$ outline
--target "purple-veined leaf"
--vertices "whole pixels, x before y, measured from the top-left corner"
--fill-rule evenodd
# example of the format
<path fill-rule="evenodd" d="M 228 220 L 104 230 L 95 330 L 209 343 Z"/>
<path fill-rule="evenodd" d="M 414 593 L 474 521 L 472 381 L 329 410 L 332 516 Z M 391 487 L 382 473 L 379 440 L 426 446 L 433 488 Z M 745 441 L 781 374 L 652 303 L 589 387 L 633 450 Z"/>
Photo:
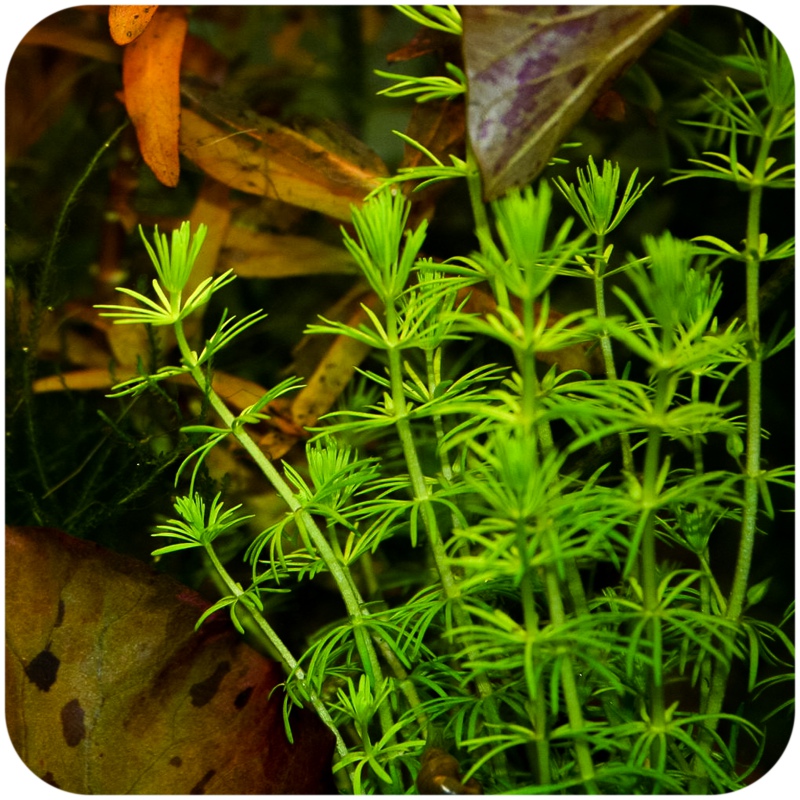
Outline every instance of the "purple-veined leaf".
<path fill-rule="evenodd" d="M 468 82 L 467 131 L 481 173 L 485 199 L 495 199 L 511 187 L 528 184 L 544 168 L 566 136 L 608 84 L 640 56 L 674 18 L 678 6 L 467 6 L 462 9 L 465 70 Z"/>

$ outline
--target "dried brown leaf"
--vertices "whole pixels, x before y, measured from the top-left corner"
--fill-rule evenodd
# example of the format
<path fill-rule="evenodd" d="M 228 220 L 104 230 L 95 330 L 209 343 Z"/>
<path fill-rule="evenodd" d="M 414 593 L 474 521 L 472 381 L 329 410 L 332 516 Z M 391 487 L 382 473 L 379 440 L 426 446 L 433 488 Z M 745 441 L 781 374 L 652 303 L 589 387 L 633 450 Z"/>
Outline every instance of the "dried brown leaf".
<path fill-rule="evenodd" d="M 267 278 L 292 277 L 321 274 L 354 274 L 357 269 L 352 257 L 346 249 L 330 245 L 310 237 L 256 231 L 233 224 L 229 229 L 220 255 L 219 270 L 233 269 L 236 274 L 242 277 Z"/>
<path fill-rule="evenodd" d="M 22 761 L 42 780 L 68 792 L 88 794 L 253 794 L 318 793 L 330 790 L 331 735 L 314 716 L 292 713 L 293 746 L 286 739 L 279 686 L 284 677 L 279 666 L 249 648 L 224 617 L 217 617 L 195 632 L 194 623 L 209 605 L 193 591 L 140 562 L 52 529 L 6 528 L 6 720 L 10 738 Z"/>
<path fill-rule="evenodd" d="M 193 100 L 193 108 L 183 107 L 180 137 L 181 151 L 207 174 L 235 189 L 256 195 L 275 198 L 283 202 L 320 212 L 344 221 L 350 221 L 351 205 L 360 205 L 364 197 L 380 184 L 379 177 L 372 166 L 364 166 L 349 153 L 342 155 L 343 148 L 324 147 L 312 139 L 265 117 L 243 112 L 184 86 L 184 93 Z"/>

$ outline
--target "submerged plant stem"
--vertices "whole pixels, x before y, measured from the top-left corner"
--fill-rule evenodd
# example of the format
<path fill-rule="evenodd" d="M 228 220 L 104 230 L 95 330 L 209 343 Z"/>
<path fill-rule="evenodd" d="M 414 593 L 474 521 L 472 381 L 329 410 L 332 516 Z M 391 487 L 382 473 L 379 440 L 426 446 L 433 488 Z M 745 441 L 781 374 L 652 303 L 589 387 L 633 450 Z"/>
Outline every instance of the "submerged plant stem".
<path fill-rule="evenodd" d="M 314 709 L 322 721 L 334 734 L 336 750 L 340 758 L 347 755 L 347 747 L 335 723 L 323 702 L 308 683 L 304 672 L 290 651 L 278 635 L 261 614 L 249 613 L 250 618 L 256 626 L 261 634 L 266 638 L 280 659 L 287 674 L 294 674 L 308 697 Z M 231 577 L 219 559 L 211 543 L 204 545 L 206 553 L 212 564 L 216 573 L 222 580 L 227 591 L 236 598 L 242 597 L 245 593 Z M 352 770 L 348 769 L 347 773 L 349 779 Z"/>
<path fill-rule="evenodd" d="M 594 263 L 593 278 L 596 311 L 598 319 L 604 324 L 607 317 L 605 294 L 605 275 L 606 261 L 604 255 L 605 238 L 602 234 L 597 237 L 596 255 Z M 618 377 L 611 338 L 605 323 L 600 334 L 600 345 L 607 377 L 611 381 L 616 381 Z M 624 469 L 630 474 L 634 471 L 634 466 L 630 436 L 627 431 L 622 430 L 619 434 Z"/>
<path fill-rule="evenodd" d="M 202 370 L 196 365 L 197 357 L 191 350 L 186 339 L 182 321 L 178 321 L 174 327 L 178 344 L 185 363 L 191 367 L 191 375 L 218 415 L 268 479 L 279 495 L 298 517 L 298 524 L 304 525 L 306 530 L 331 574 L 344 601 L 347 612 L 354 624 L 354 634 L 359 652 L 364 662 L 364 670 L 371 678 L 373 686 L 380 686 L 383 681 L 380 663 L 369 635 L 362 623 L 365 616 L 363 602 L 347 569 L 337 558 L 326 537 L 307 510 L 303 508 L 289 486 L 271 462 L 242 427 L 236 424 L 234 416 L 211 386 Z M 388 706 L 384 703 L 381 707 L 383 732 L 391 727 Z"/>
<path fill-rule="evenodd" d="M 733 581 L 727 604 L 726 618 L 734 622 L 740 619 L 746 598 L 755 542 L 759 504 L 759 478 L 761 471 L 762 403 L 762 351 L 760 331 L 760 261 L 758 257 L 763 182 L 771 141 L 766 137 L 761 144 L 749 198 L 747 228 L 745 272 L 746 284 L 746 321 L 749 338 L 748 345 L 749 361 L 747 365 L 747 407 L 746 440 L 742 517 L 738 552 Z M 710 751 L 712 744 L 712 732 L 716 730 L 717 716 L 722 709 L 730 672 L 729 663 L 717 663 L 715 667 L 705 711 L 710 717 L 701 734 L 700 744 L 706 754 Z M 695 773 L 699 778 L 692 791 L 706 791 L 708 779 L 702 760 L 697 756 L 694 763 Z"/>

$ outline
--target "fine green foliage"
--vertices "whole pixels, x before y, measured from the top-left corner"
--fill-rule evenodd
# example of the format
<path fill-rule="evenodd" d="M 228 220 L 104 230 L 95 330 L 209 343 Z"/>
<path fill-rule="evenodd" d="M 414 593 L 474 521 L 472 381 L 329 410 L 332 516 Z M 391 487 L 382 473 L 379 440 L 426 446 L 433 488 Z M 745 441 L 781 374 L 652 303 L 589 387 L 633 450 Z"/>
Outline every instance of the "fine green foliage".
<path fill-rule="evenodd" d="M 268 403 L 299 385 L 289 378 L 240 415 L 233 414 L 212 387 L 209 375 L 216 354 L 266 315 L 257 312 L 238 321 L 226 314 L 199 354 L 186 342 L 185 318 L 233 278 L 228 274 L 204 282 L 186 299 L 182 293 L 206 231 L 183 227 L 146 245 L 159 277 L 152 282 L 157 301 L 123 288 L 140 306 L 101 306 L 114 322 L 173 326 L 181 362 L 116 386 L 114 395 L 138 394 L 168 375 L 188 374 L 198 386 L 216 418 L 182 428 L 201 442 L 177 470 L 175 516 L 154 533 L 172 541 L 155 555 L 203 547 L 224 595 L 207 614 L 226 608 L 237 628 L 259 634 L 285 666 L 287 726 L 292 704 L 311 704 L 336 737 L 335 772 L 345 792 L 403 794 L 412 790 L 426 742 L 461 754 L 464 783 L 474 776 L 487 793 L 723 793 L 743 787 L 757 759 L 741 768 L 740 751 L 748 739 L 761 748 L 764 724 L 724 705 L 732 670 L 743 663 L 753 696 L 789 678 L 794 649 L 783 627 L 749 615 L 769 592 L 769 581 L 750 581 L 759 522 L 774 514 L 770 489 L 789 485 L 790 468 L 762 468 L 762 363 L 792 340 L 789 334 L 762 340 L 758 318 L 761 262 L 794 254 L 791 240 L 769 248 L 760 213 L 765 190 L 791 187 L 793 166 L 779 162 L 771 147 L 793 134 L 792 73 L 780 45 L 768 34 L 760 51 L 749 38 L 739 64 L 762 88 L 745 94 L 730 77 L 725 89 L 710 85 L 704 122 L 728 148 L 677 172 L 676 180 L 723 178 L 747 193 L 741 249 L 702 229 L 691 242 L 668 233 L 644 236 L 639 252 L 616 258 L 609 239 L 653 186 L 608 161 L 577 168 L 575 181 L 548 178 L 484 206 L 472 156 L 406 169 L 354 211 L 344 243 L 380 302 L 379 312 L 363 306 L 370 322 L 357 328 L 323 318 L 306 332 L 347 336 L 374 349 L 379 366 L 361 371 L 363 399 L 324 417 L 307 448 L 305 466 L 271 463 L 245 429 L 266 415 Z M 237 440 L 285 503 L 285 513 L 250 539 L 244 556 L 248 584 L 239 583 L 217 552 L 219 540 L 248 518 L 217 495 L 209 502 L 198 489 L 198 470 L 212 449 L 231 436 Z M 428 223 L 408 227 L 410 205 L 398 183 L 465 178 L 473 207 L 477 251 L 436 263 L 423 256 Z M 264 597 L 321 578 L 333 586 L 343 602 L 341 617 L 315 633 L 304 653 L 294 654 L 269 622 Z M 555 279 L 593 283 L 593 306 L 550 318 Z M 723 323 L 716 314 L 727 284 L 741 279 L 744 264 L 747 289 L 746 315 Z M 558 369 L 559 355 L 569 348 L 601 351 L 604 375 Z M 463 350 L 479 340 L 511 353 L 510 364 L 464 365 Z M 454 8 L 404 9 L 418 21 L 459 36 Z M 737 551 L 733 579 L 721 580 L 712 540 L 723 527 Z M 479 284 L 488 284 L 496 306 L 483 315 L 468 312 L 461 296 Z M 440 95 L 434 82 L 408 80 L 393 92 L 419 91 L 421 101 Z M 743 405 L 731 388 L 737 375 L 748 383 Z M 555 205 L 565 201 L 578 218 L 560 218 Z M 706 464 L 712 444 L 730 454 Z M 402 569 L 403 552 L 417 554 L 414 569 Z M 536 359 L 548 353 L 556 363 L 545 370 Z"/>

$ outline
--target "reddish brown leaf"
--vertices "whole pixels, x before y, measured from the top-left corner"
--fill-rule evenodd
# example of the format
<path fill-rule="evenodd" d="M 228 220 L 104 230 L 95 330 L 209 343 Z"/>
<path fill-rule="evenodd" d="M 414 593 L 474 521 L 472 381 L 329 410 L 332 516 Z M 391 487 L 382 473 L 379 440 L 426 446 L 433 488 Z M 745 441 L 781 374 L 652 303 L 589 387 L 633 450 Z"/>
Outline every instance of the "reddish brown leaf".
<path fill-rule="evenodd" d="M 447 163 L 450 155 L 462 155 L 465 133 L 465 111 L 463 102 L 433 101 L 422 104 L 415 104 L 406 132 L 409 137 L 421 144 L 441 161 Z M 427 159 L 419 149 L 406 144 L 401 167 L 411 167 L 416 166 Z"/>
<path fill-rule="evenodd" d="M 188 33 L 185 40 L 181 68 L 182 74 L 192 74 L 198 76 L 211 85 L 218 86 L 223 84 L 228 71 L 228 59 L 207 41 Z"/>
<path fill-rule="evenodd" d="M 115 5 L 109 7 L 109 27 L 111 36 L 114 42 L 119 45 L 126 45 L 132 42 L 142 34 L 149 24 L 159 5 L 144 6 L 140 5 Z"/>
<path fill-rule="evenodd" d="M 386 55 L 387 63 L 405 62 L 431 53 L 443 53 L 448 60 L 454 60 L 455 53 L 451 52 L 457 45 L 458 39 L 449 33 L 421 26 L 412 39 L 406 44 Z"/>
<path fill-rule="evenodd" d="M 592 105 L 592 112 L 597 119 L 602 120 L 610 120 L 614 122 L 621 122 L 625 119 L 626 113 L 626 106 L 624 98 L 616 91 L 611 89 L 602 93 Z"/>
<path fill-rule="evenodd" d="M 350 221 L 351 204 L 360 205 L 366 195 L 380 184 L 375 159 L 361 159 L 347 143 L 345 134 L 340 132 L 341 140 L 334 145 L 329 135 L 324 145 L 307 136 L 264 117 L 243 111 L 195 91 L 184 84 L 184 93 L 193 103 L 193 108 L 183 107 L 180 137 L 181 151 L 206 173 L 230 187 L 251 194 L 275 198 L 287 203 L 323 213 L 344 221 Z"/>
<path fill-rule="evenodd" d="M 284 679 L 280 667 L 249 648 L 225 619 L 216 618 L 194 633 L 194 624 L 208 604 L 192 591 L 141 563 L 52 529 L 8 528 L 6 535 L 6 717 L 11 740 L 22 761 L 41 779 L 69 792 L 89 794 L 252 794 L 315 793 L 328 791 L 333 738 L 313 715 L 292 714 L 293 746 L 285 739 L 279 683 Z"/>
<path fill-rule="evenodd" d="M 134 231 L 139 221 L 139 214 L 135 207 L 135 198 L 139 183 L 135 139 L 135 130 L 127 127 L 121 134 L 120 145 L 117 149 L 117 159 L 109 177 L 108 205 L 112 213 L 106 215 L 106 222 L 118 225 L 127 235 Z M 113 264 L 100 255 L 100 271 L 106 283 L 111 285 L 124 279 L 118 272 L 120 251 L 122 243 L 120 239 L 113 248 L 115 258 Z M 118 273 L 116 279 L 112 277 L 112 272 Z"/>
<path fill-rule="evenodd" d="M 609 82 L 640 56 L 674 18 L 677 6 L 464 6 L 463 13 L 465 71 L 468 79 L 467 131 L 482 175 L 485 199 L 495 199 L 511 187 L 529 183 L 543 169 L 568 134 Z"/>
<path fill-rule="evenodd" d="M 125 106 L 136 130 L 142 156 L 158 180 L 166 186 L 176 187 L 179 177 L 180 80 L 180 64 L 187 27 L 186 8 L 175 6 L 164 6 L 138 38 L 125 48 L 123 58 L 123 78 Z"/>

